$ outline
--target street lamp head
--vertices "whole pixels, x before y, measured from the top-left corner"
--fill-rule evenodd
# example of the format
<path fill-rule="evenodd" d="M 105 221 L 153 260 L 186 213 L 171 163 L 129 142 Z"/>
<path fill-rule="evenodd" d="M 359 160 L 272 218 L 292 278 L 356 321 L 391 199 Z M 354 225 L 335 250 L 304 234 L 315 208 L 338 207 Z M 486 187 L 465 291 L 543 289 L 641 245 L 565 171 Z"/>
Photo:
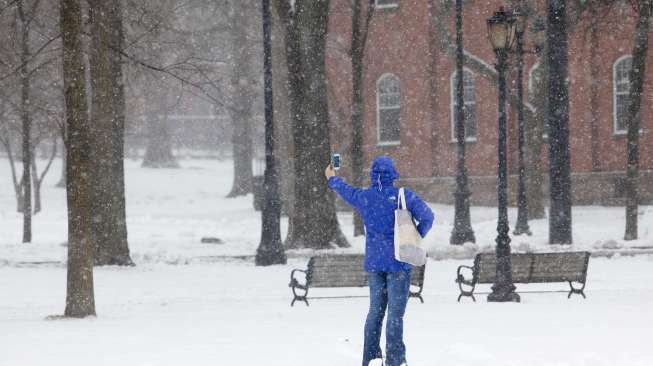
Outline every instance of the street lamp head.
<path fill-rule="evenodd" d="M 492 46 L 495 51 L 502 51 L 506 52 L 509 51 L 515 38 L 515 19 L 511 13 L 507 12 L 501 7 L 493 16 L 487 19 L 488 33 L 489 39 Z"/>

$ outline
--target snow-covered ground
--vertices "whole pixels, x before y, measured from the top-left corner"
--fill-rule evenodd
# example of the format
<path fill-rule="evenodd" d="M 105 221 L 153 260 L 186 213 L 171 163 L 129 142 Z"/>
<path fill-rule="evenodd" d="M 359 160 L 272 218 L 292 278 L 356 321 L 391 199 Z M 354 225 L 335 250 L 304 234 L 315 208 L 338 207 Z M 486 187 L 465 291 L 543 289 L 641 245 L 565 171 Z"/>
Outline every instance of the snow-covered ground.
<path fill-rule="evenodd" d="M 66 274 L 63 268 L 0 268 L 0 366 L 58 365 L 157 366 L 199 365 L 280 366 L 359 366 L 362 343 L 362 329 L 367 306 L 366 298 L 313 300 L 309 308 L 300 303 L 291 308 L 288 275 L 291 268 L 306 265 L 302 259 L 292 259 L 288 265 L 260 268 L 246 261 L 185 265 L 144 264 L 133 268 L 99 268 L 94 271 L 98 318 L 81 320 L 44 320 L 46 316 L 63 312 Z M 423 305 L 414 299 L 408 304 L 405 328 L 408 361 L 411 366 L 639 366 L 652 366 L 651 331 L 653 327 L 653 260 L 649 257 L 615 259 L 593 259 L 590 264 L 586 301 L 577 296 L 568 301 L 565 293 L 523 294 L 521 304 L 487 304 L 484 295 L 478 295 L 478 302 L 456 302 L 457 290 L 453 282 L 457 261 L 428 262 Z M 312 295 L 365 294 L 365 289 L 317 290 Z M 565 284 L 553 284 L 548 289 L 565 290 Z M 536 285 L 528 285 L 521 290 L 542 289 Z"/>
<path fill-rule="evenodd" d="M 64 189 L 54 188 L 61 168 L 57 163 L 43 185 L 43 211 L 34 218 L 34 243 L 21 244 L 21 216 L 17 213 L 6 160 L 0 161 L 0 225 L 0 365 L 123 365 L 148 366 L 171 365 L 360 365 L 362 330 L 367 304 L 366 298 L 317 300 L 290 308 L 289 270 L 306 265 L 307 252 L 290 253 L 289 265 L 258 268 L 251 261 L 260 237 L 260 214 L 252 209 L 251 197 L 225 199 L 232 180 L 231 163 L 212 160 L 183 160 L 181 169 L 144 170 L 134 161 L 126 162 L 127 208 L 130 247 L 136 268 L 98 268 L 94 271 L 97 318 L 81 320 L 44 320 L 49 315 L 62 314 L 65 300 L 65 254 L 66 226 Z M 479 245 L 452 250 L 448 243 L 453 213 L 451 206 L 432 205 L 438 220 L 427 240 L 433 258 L 450 258 L 428 262 L 423 305 L 412 299 L 408 307 L 405 332 L 409 365 L 502 365 L 564 366 L 653 365 L 650 336 L 653 325 L 653 256 L 593 258 L 590 262 L 586 301 L 579 297 L 568 300 L 565 293 L 522 293 L 522 304 L 488 304 L 480 294 L 477 302 L 456 303 L 455 267 L 472 263 L 469 259 L 475 250 L 490 249 L 496 235 L 496 208 L 472 207 L 471 216 Z M 586 249 L 600 251 L 653 246 L 653 207 L 640 208 L 640 241 L 623 242 L 623 208 L 574 207 L 574 245 L 564 250 Z M 531 222 L 533 237 L 512 238 L 516 250 L 548 251 L 546 220 Z M 312 295 L 365 294 L 365 289 L 313 290 Z M 566 290 L 565 284 L 519 286 L 519 290 Z M 352 232 L 351 215 L 342 213 L 340 221 L 347 236 Z M 202 236 L 217 236 L 226 242 L 221 245 L 199 243 Z M 354 253 L 363 251 L 363 240 L 351 238 Z M 513 224 L 516 211 L 509 212 Z"/>

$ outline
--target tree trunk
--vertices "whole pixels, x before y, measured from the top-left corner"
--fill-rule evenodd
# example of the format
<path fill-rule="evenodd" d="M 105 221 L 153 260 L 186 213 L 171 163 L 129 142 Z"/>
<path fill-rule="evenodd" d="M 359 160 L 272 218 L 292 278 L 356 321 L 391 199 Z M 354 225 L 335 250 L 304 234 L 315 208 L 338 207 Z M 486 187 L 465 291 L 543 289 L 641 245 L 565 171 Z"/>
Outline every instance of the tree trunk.
<path fill-rule="evenodd" d="M 41 196 L 40 191 L 41 185 L 41 181 L 38 177 L 38 170 L 35 157 L 35 152 L 32 152 L 31 161 L 31 174 L 33 187 L 34 199 L 34 214 L 40 213 L 41 209 Z"/>
<path fill-rule="evenodd" d="M 121 4 L 120 0 L 112 0 L 113 7 L 109 13 L 111 30 L 110 34 L 113 46 L 109 53 L 111 78 L 110 79 L 113 98 L 113 132 L 112 137 L 113 157 L 112 161 L 115 173 L 114 190 L 112 195 L 116 217 L 115 226 L 117 239 L 112 248 L 112 257 L 117 259 L 118 264 L 126 264 L 133 265 L 128 245 L 126 215 L 125 176 L 124 164 L 125 126 L 125 114 L 126 108 L 124 78 L 122 69 L 123 63 L 122 54 L 118 51 L 123 49 L 124 41 L 124 33 Z"/>
<path fill-rule="evenodd" d="M 292 176 L 294 171 L 292 130 L 291 126 L 289 104 L 288 77 L 288 71 L 285 50 L 283 23 L 278 13 L 278 7 L 271 7 L 272 19 L 272 64 L 274 109 L 275 151 L 277 158 L 277 164 L 279 175 L 280 193 L 282 204 L 282 211 L 290 217 L 294 209 L 294 189 Z"/>
<path fill-rule="evenodd" d="M 147 142 L 146 150 L 143 160 L 142 167 L 153 168 L 178 168 L 179 166 L 172 152 L 172 142 L 168 122 L 168 116 L 167 93 L 163 90 L 161 95 L 157 96 L 147 93 L 145 98 L 147 106 L 146 118 Z M 153 86 L 153 83 L 148 84 Z"/>
<path fill-rule="evenodd" d="M 638 238 L 638 192 L 639 162 L 639 132 L 641 116 L 640 111 L 641 107 L 643 86 L 645 77 L 646 60 L 648 51 L 650 20 L 653 3 L 649 0 L 638 1 L 639 7 L 638 11 L 639 15 L 635 35 L 635 40 L 633 50 L 632 68 L 630 73 L 631 87 L 630 86 L 627 126 L 627 166 L 626 189 L 626 224 L 624 240 L 634 240 Z"/>
<path fill-rule="evenodd" d="M 32 150 L 31 159 L 31 172 L 34 190 L 34 214 L 38 213 L 42 210 L 41 197 L 41 191 L 42 183 L 50 168 L 56 156 L 57 150 L 57 140 L 55 136 L 52 145 L 52 150 L 43 171 L 39 175 L 35 156 L 36 152 Z"/>
<path fill-rule="evenodd" d="M 253 191 L 253 176 L 252 157 L 253 159 L 251 132 L 251 113 L 232 112 L 232 120 L 234 124 L 232 139 L 234 170 L 234 178 L 232 188 L 226 197 L 235 197 L 245 195 Z"/>
<path fill-rule="evenodd" d="M 294 144 L 295 180 L 295 209 L 291 218 L 292 222 L 286 241 L 286 248 L 309 248 L 322 249 L 329 248 L 334 244 L 344 247 L 349 245 L 341 231 L 337 219 L 333 194 L 329 191 L 323 172 L 330 159 L 329 123 L 325 67 L 325 50 L 328 19 L 329 1 L 295 0 L 293 11 L 288 1 L 280 1 L 281 7 L 279 13 L 288 16 L 285 21 L 289 85 Z"/>
<path fill-rule="evenodd" d="M 372 13 L 372 6 L 367 6 L 367 14 L 365 28 L 362 27 L 362 0 L 354 0 L 352 6 L 352 29 L 351 52 L 352 84 L 352 112 L 351 116 L 352 126 L 352 144 L 351 148 L 353 185 L 360 187 L 363 185 L 363 125 L 364 107 L 363 92 L 363 71 L 364 67 L 363 62 L 366 40 Z M 353 214 L 354 232 L 354 236 L 360 236 L 365 234 L 363 222 L 358 212 L 355 209 Z"/>
<path fill-rule="evenodd" d="M 600 68 L 601 61 L 599 57 L 599 33 L 600 19 L 597 10 L 598 5 L 594 5 L 589 8 L 590 14 L 590 85 L 590 100 L 591 112 L 590 120 L 591 142 L 591 151 L 592 171 L 597 172 L 601 170 L 601 160 L 599 154 L 600 149 L 599 132 L 599 126 L 600 122 L 599 117 L 600 98 L 599 97 L 601 79 Z"/>
<path fill-rule="evenodd" d="M 59 181 L 56 185 L 57 188 L 65 188 L 66 186 L 66 164 L 67 166 L 66 159 L 66 145 L 64 140 L 64 144 L 62 146 L 62 159 L 61 157 L 62 163 L 61 176 Z"/>
<path fill-rule="evenodd" d="M 548 69 L 546 57 L 542 57 L 540 61 L 540 66 L 534 71 L 538 73 L 533 81 L 532 89 L 533 94 L 528 97 L 535 109 L 535 113 L 525 116 L 526 163 L 526 179 L 527 205 L 529 209 L 529 220 L 534 219 L 544 219 L 546 216 L 544 192 L 544 179 L 542 165 L 542 149 L 544 142 L 543 135 L 545 131 L 546 108 L 547 98 Z"/>
<path fill-rule="evenodd" d="M 14 158 L 13 151 L 11 147 L 11 142 L 8 136 L 6 136 L 6 139 L 4 138 L 0 141 L 3 145 L 6 151 L 11 172 L 12 176 L 12 181 L 15 195 L 17 203 L 17 212 L 22 214 L 23 200 L 23 195 L 22 180 L 18 181 Z"/>
<path fill-rule="evenodd" d="M 67 284 L 65 317 L 84 317 L 95 314 L 93 279 L 93 262 L 91 213 L 91 203 L 93 199 L 91 177 L 91 160 L 90 153 L 91 139 L 86 102 L 85 79 L 79 75 L 86 75 L 81 40 L 82 26 L 79 0 L 60 0 L 60 19 L 62 39 L 63 76 L 67 130 L 69 134 L 67 149 L 67 184 L 68 238 Z"/>
<path fill-rule="evenodd" d="M 30 164 L 31 162 L 31 118 L 29 112 L 29 97 L 30 81 L 27 69 L 29 57 L 29 26 L 24 9 L 22 0 L 17 2 L 18 13 L 20 21 L 21 48 L 20 59 L 21 65 L 20 70 L 21 92 L 20 115 L 22 126 L 22 151 L 23 173 L 23 206 L 23 243 L 28 243 L 32 241 L 32 206 L 31 201 L 32 197 L 30 176 L 31 172 Z"/>
<path fill-rule="evenodd" d="M 227 197 L 234 197 L 248 194 L 253 191 L 253 173 L 252 160 L 253 156 L 252 133 L 252 106 L 254 99 L 253 81 L 251 75 L 252 54 L 250 48 L 244 46 L 248 41 L 248 36 L 250 25 L 249 16 L 243 8 L 250 6 L 243 2 L 244 5 L 233 5 L 231 34 L 233 41 L 232 45 L 233 59 L 233 70 L 231 78 L 231 86 L 233 93 L 233 101 L 230 111 L 233 127 L 232 141 L 234 168 L 234 178 L 232 188 Z"/>
<path fill-rule="evenodd" d="M 124 180 L 124 93 L 122 81 L 121 60 L 119 50 L 122 45 L 122 24 L 119 0 L 89 0 L 89 15 L 93 42 L 90 57 L 92 96 L 91 118 L 93 122 L 93 141 L 91 153 L 94 163 L 92 171 L 93 191 L 93 236 L 94 264 L 99 265 L 133 265 L 128 249 L 125 209 Z"/>
<path fill-rule="evenodd" d="M 551 203 L 549 222 L 549 243 L 554 244 L 572 244 L 572 212 L 570 166 L 569 131 L 569 106 L 567 80 L 568 74 L 568 53 L 566 5 L 566 0 L 548 0 L 547 34 L 548 83 L 547 119 L 549 128 L 550 189 Z"/>

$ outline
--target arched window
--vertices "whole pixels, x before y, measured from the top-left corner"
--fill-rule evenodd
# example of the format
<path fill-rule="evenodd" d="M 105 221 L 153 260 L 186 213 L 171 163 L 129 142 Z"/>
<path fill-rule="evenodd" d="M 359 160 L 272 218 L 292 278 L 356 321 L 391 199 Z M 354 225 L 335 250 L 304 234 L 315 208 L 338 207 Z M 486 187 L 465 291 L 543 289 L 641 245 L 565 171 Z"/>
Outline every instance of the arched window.
<path fill-rule="evenodd" d="M 630 102 L 630 72 L 632 68 L 632 55 L 624 55 L 617 60 L 613 66 L 613 104 L 614 126 L 614 134 L 620 134 L 625 133 L 627 129 L 627 120 L 628 106 Z"/>
<path fill-rule="evenodd" d="M 463 69 L 463 97 L 465 120 L 465 141 L 476 141 L 476 131 L 475 86 L 474 73 L 467 69 Z M 457 141 L 457 130 L 456 128 L 457 124 L 456 105 L 457 107 L 456 90 L 456 72 L 453 72 L 450 78 L 451 102 L 451 125 L 452 141 Z"/>
<path fill-rule="evenodd" d="M 399 0 L 375 0 L 374 4 L 376 9 L 393 8 L 399 7 L 398 6 L 398 4 Z"/>
<path fill-rule="evenodd" d="M 400 143 L 400 89 L 399 78 L 392 74 L 384 74 L 378 79 L 377 84 L 377 132 L 378 144 L 387 144 L 391 145 Z"/>
<path fill-rule="evenodd" d="M 529 71 L 528 86 L 528 99 L 531 104 L 535 105 L 541 90 L 543 90 L 543 80 L 542 69 L 539 62 L 535 63 Z"/>

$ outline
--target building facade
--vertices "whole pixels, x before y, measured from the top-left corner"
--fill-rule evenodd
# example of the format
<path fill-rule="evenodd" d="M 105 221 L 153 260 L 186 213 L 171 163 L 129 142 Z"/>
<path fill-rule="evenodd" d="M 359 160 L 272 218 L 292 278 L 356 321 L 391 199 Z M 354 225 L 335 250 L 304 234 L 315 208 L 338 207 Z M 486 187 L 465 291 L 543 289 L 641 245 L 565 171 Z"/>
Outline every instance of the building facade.
<path fill-rule="evenodd" d="M 396 160 L 404 182 L 434 202 L 452 203 L 457 163 L 454 127 L 455 43 L 454 8 L 438 0 L 373 0 L 376 4 L 369 29 L 364 59 L 364 160 L 367 167 L 375 155 L 387 154 Z M 626 128 L 624 120 L 628 102 L 629 78 L 636 14 L 625 4 L 611 9 L 613 22 L 602 21 L 592 35 L 589 16 L 571 18 L 569 33 L 569 55 L 570 139 L 573 198 L 575 204 L 622 204 L 623 188 L 626 164 Z M 496 204 L 498 118 L 495 58 L 487 37 L 486 19 L 506 3 L 492 0 L 464 1 L 463 20 L 465 67 L 463 74 L 466 118 L 466 165 L 470 178 L 473 204 Z M 351 67 L 349 53 L 352 25 L 350 0 L 332 0 L 327 51 L 327 63 L 333 148 L 347 157 L 351 143 Z M 545 80 L 533 32 L 527 31 L 525 37 L 524 89 L 527 114 L 542 131 L 544 143 L 538 152 L 531 151 L 531 156 L 539 156 L 544 178 L 548 177 L 546 128 L 543 124 Z M 641 113 L 640 148 L 640 195 L 642 202 L 653 203 L 653 72 L 647 71 Z M 514 203 L 518 163 L 515 87 L 516 69 L 512 54 L 508 76 L 509 102 L 508 106 L 510 195 Z M 545 1 L 533 4 L 536 14 L 545 19 Z M 653 55 L 649 52 L 648 65 L 653 65 Z M 549 186 L 545 179 L 542 183 L 545 192 Z"/>

